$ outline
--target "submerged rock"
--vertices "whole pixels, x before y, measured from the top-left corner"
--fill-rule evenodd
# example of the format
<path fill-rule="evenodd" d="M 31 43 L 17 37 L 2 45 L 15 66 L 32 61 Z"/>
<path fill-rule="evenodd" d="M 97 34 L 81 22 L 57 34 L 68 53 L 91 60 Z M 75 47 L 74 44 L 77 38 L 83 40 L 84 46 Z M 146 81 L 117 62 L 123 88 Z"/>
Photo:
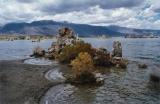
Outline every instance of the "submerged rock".
<path fill-rule="evenodd" d="M 114 57 L 112 61 L 114 65 L 118 68 L 126 68 L 127 66 L 127 62 L 128 64 L 127 60 L 126 60 L 121 57 Z"/>
<path fill-rule="evenodd" d="M 160 83 L 160 70 L 157 69 L 153 71 L 150 73 L 150 81 L 158 83 Z"/>
<path fill-rule="evenodd" d="M 80 75 L 75 77 L 71 76 L 67 78 L 66 83 L 77 84 L 95 84 L 100 85 L 104 83 L 104 77 L 99 73 L 84 73 Z"/>
<path fill-rule="evenodd" d="M 99 84 L 103 84 L 104 82 L 104 76 L 103 75 L 99 73 L 95 73 L 96 83 Z"/>
<path fill-rule="evenodd" d="M 145 64 L 138 64 L 138 67 L 144 69 L 148 68 L 147 67 L 147 65 Z"/>

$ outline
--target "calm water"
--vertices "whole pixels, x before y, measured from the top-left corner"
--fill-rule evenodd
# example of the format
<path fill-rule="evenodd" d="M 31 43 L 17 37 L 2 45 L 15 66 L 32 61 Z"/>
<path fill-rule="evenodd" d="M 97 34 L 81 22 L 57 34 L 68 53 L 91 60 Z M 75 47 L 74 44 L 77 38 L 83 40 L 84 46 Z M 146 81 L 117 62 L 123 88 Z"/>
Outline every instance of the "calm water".
<path fill-rule="evenodd" d="M 123 57 L 124 57 L 131 60 L 145 61 L 152 62 L 158 62 L 156 63 L 160 62 L 160 38 L 150 39 L 133 39 L 117 38 L 111 38 L 107 40 L 105 39 L 88 39 L 90 38 L 84 40 L 90 43 L 92 43 L 93 46 L 100 48 L 100 47 L 104 47 L 108 49 L 109 52 L 110 50 L 111 52 L 112 48 L 113 41 L 117 40 L 121 42 L 122 43 L 123 53 Z"/>
<path fill-rule="evenodd" d="M 102 39 L 90 38 L 86 38 L 82 40 L 84 40 L 87 42 L 91 43 L 93 46 L 98 48 L 102 47 L 107 48 L 107 50 L 111 52 L 112 48 L 113 41 L 117 40 L 121 42 L 122 43 L 123 51 L 123 57 L 127 58 L 131 60 L 145 61 L 150 62 L 154 62 L 159 63 L 160 61 L 160 38 L 150 39 L 132 39 L 118 38 Z M 0 41 L 0 60 L 8 60 L 21 59 L 29 57 L 30 54 L 32 54 L 33 47 L 40 46 L 46 49 L 49 48 L 52 42 L 52 40 L 44 40 L 40 42 L 33 42 L 26 40 L 19 40 L 15 41 Z"/>
<path fill-rule="evenodd" d="M 108 51 L 112 51 L 112 44 L 114 40 L 118 40 L 122 42 L 123 52 L 123 57 L 140 62 L 149 64 L 148 69 L 139 69 L 136 62 L 130 62 L 126 70 L 114 69 L 109 69 L 107 68 L 99 71 L 105 76 L 105 84 L 99 87 L 93 86 L 75 86 L 68 84 L 60 84 L 49 89 L 44 95 L 41 100 L 40 104 L 160 104 L 160 86 L 156 87 L 149 81 L 149 75 L 150 71 L 160 68 L 160 39 L 133 39 L 115 38 L 105 39 L 85 38 L 84 41 L 91 43 L 95 47 L 99 48 L 100 47 L 104 47 L 108 49 Z M 39 45 L 46 49 L 51 46 L 52 40 L 45 40 L 38 43 L 33 43 L 30 41 L 0 41 L 0 60 L 10 60 L 27 58 L 31 54 L 34 47 Z M 50 76 L 53 82 L 57 82 L 57 78 L 61 78 L 60 75 L 64 74 L 68 75 L 72 72 L 64 66 L 56 66 L 58 67 L 53 69 L 53 73 L 50 71 Z"/>
<path fill-rule="evenodd" d="M 0 60 L 10 60 L 21 59 L 28 58 L 32 53 L 34 48 L 37 46 L 43 47 L 44 49 L 48 49 L 50 46 L 52 42 L 51 40 L 44 40 L 40 42 L 33 42 L 29 40 L 17 40 L 15 41 L 0 41 Z"/>

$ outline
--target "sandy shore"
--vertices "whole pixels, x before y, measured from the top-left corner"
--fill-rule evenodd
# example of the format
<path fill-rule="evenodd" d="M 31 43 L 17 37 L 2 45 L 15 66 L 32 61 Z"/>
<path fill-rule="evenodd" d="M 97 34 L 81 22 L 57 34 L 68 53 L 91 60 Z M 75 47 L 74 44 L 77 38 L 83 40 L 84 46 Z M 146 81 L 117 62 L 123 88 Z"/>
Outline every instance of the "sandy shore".
<path fill-rule="evenodd" d="M 45 92 L 46 90 L 52 86 L 53 86 L 53 83 L 50 82 L 44 78 L 44 76 L 45 72 L 56 67 L 53 65 L 48 66 L 32 65 L 24 64 L 22 60 L 15 60 L 13 61 L 0 61 L 0 104 L 38 104 L 39 101 L 41 97 Z"/>

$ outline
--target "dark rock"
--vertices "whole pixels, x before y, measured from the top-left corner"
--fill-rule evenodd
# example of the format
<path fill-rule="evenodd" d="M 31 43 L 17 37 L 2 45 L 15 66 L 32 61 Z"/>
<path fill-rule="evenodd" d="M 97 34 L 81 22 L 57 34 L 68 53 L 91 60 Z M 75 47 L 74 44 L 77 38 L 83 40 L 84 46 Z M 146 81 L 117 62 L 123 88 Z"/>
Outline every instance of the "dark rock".
<path fill-rule="evenodd" d="M 145 64 L 138 64 L 138 67 L 144 69 L 148 68 L 147 67 L 147 65 Z"/>
<path fill-rule="evenodd" d="M 125 68 L 123 69 L 127 68 L 127 67 L 126 63 L 122 63 L 124 62 L 117 64 L 116 67 L 119 68 Z"/>
<path fill-rule="evenodd" d="M 104 49 L 100 48 L 102 49 L 97 49 L 93 50 L 94 54 L 93 52 L 94 56 L 93 54 L 94 58 L 93 56 L 94 65 L 97 66 L 103 66 L 107 67 L 112 66 L 111 57 L 110 58 L 110 53 L 106 51 L 108 50 Z"/>
<path fill-rule="evenodd" d="M 74 38 L 74 33 L 71 29 L 64 27 L 66 28 L 63 28 L 59 29 L 59 36 L 61 37 Z"/>
<path fill-rule="evenodd" d="M 103 48 L 99 48 L 99 52 L 100 51 L 104 53 L 110 53 L 106 50 L 108 49 Z"/>
<path fill-rule="evenodd" d="M 150 81 L 157 82 L 155 83 L 160 83 L 160 70 L 156 69 L 158 70 L 153 70 L 155 71 L 151 72 L 150 77 Z"/>
<path fill-rule="evenodd" d="M 113 64 L 118 68 L 126 68 L 127 66 L 127 62 L 128 64 L 127 60 L 126 60 L 121 57 L 114 57 L 112 60 Z"/>
<path fill-rule="evenodd" d="M 104 83 L 104 77 L 99 73 L 84 73 L 80 75 L 75 77 L 71 77 L 71 76 L 67 78 L 66 83 L 77 84 L 96 84 L 100 85 Z"/>
<path fill-rule="evenodd" d="M 75 80 L 81 83 L 95 83 L 96 81 L 95 75 L 91 73 L 82 73 L 81 75 L 77 76 L 76 76 Z"/>

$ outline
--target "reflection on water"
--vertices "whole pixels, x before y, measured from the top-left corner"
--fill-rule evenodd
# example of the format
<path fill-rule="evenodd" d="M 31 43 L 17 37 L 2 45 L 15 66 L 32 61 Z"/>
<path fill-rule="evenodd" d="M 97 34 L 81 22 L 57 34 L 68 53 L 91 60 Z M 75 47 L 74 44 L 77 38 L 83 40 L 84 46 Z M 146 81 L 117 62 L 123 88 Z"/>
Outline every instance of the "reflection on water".
<path fill-rule="evenodd" d="M 41 58 L 33 58 L 31 59 L 27 59 L 23 62 L 26 64 L 40 65 L 48 65 L 57 64 L 53 61 L 42 58 L 40 59 Z"/>
<path fill-rule="evenodd" d="M 67 84 L 60 84 L 62 85 L 58 85 L 52 88 L 47 92 L 45 100 L 43 100 L 42 99 L 41 104 L 46 104 L 44 103 L 48 102 L 48 104 L 91 104 L 90 102 L 94 100 L 95 96 L 94 89 L 94 87 L 90 87 L 90 88 L 86 86 L 82 87 L 77 87 Z"/>

